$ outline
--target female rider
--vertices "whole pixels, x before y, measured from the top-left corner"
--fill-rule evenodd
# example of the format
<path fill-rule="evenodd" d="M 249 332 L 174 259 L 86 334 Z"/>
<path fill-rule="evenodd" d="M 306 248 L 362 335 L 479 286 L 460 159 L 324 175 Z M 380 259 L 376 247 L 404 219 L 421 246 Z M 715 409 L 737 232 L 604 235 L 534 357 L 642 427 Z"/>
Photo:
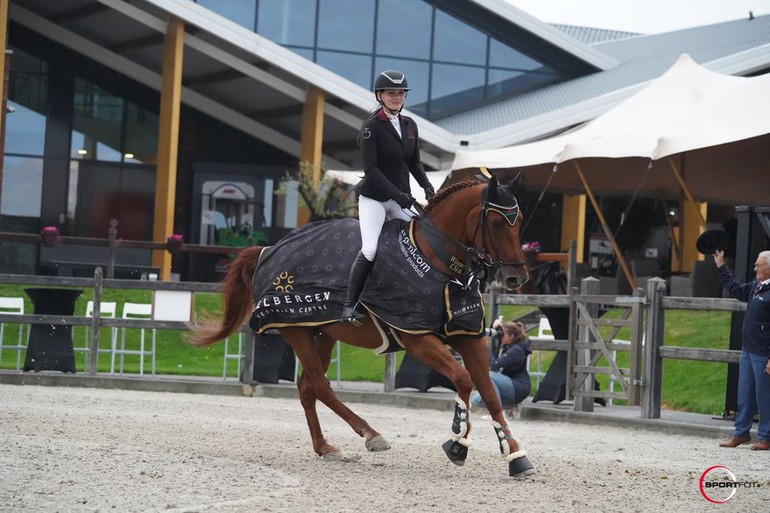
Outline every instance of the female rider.
<path fill-rule="evenodd" d="M 409 174 L 413 175 L 423 189 L 428 200 L 436 194 L 420 161 L 418 129 L 414 120 L 401 114 L 409 86 L 405 74 L 395 70 L 386 70 L 375 79 L 374 92 L 379 106 L 362 124 L 359 140 L 362 150 L 364 177 L 356 186 L 362 247 L 350 270 L 346 295 L 340 321 L 358 324 L 364 319 L 363 313 L 356 311 L 356 306 L 377 252 L 377 242 L 385 219 L 396 219 L 409 220 L 413 213 L 409 210 L 414 202 L 410 189 Z"/>

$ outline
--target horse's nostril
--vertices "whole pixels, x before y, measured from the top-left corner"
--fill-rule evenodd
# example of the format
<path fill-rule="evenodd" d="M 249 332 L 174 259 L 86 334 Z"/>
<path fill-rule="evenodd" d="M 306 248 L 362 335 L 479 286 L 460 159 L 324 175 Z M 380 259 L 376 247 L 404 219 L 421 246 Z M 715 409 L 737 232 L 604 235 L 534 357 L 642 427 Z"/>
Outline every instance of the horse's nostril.
<path fill-rule="evenodd" d="M 521 280 L 517 277 L 510 277 L 506 279 L 506 287 L 508 290 L 512 290 L 517 288 L 521 286 Z"/>

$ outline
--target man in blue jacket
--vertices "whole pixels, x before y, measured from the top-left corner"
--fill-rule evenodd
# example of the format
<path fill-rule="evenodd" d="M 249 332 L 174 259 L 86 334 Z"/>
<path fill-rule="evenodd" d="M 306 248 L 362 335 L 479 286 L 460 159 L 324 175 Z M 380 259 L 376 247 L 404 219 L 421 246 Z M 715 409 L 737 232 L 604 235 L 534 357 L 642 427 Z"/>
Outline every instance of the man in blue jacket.
<path fill-rule="evenodd" d="M 770 251 L 761 251 L 756 260 L 754 268 L 756 279 L 746 283 L 738 283 L 724 263 L 724 250 L 715 250 L 714 259 L 722 283 L 732 296 L 739 300 L 747 302 L 746 311 L 742 327 L 742 347 L 739 364 L 738 391 L 737 395 L 738 405 L 733 436 L 719 446 L 733 448 L 751 441 L 750 432 L 755 414 L 759 410 L 758 440 L 752 445 L 751 450 L 770 450 Z"/>

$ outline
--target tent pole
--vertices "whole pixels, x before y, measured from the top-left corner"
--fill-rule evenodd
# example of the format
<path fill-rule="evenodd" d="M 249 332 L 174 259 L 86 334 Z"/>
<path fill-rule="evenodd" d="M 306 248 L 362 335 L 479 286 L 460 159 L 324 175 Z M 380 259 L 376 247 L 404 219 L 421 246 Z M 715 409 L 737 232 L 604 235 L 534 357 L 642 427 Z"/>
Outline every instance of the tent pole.
<path fill-rule="evenodd" d="M 610 242 L 618 262 L 622 269 L 626 279 L 632 290 L 635 288 L 635 281 L 632 274 L 628 268 L 627 264 L 603 215 L 594 196 L 590 187 L 585 178 L 579 163 L 575 161 L 575 165 L 578 175 L 598 217 L 604 232 Z"/>
<path fill-rule="evenodd" d="M 698 204 L 689 190 L 683 178 L 680 170 L 674 159 L 669 155 L 669 162 L 672 170 L 679 184 L 689 203 L 694 206 Z M 701 212 L 695 207 L 695 212 L 696 212 L 700 222 L 701 226 L 705 226 L 706 221 Z"/>
<path fill-rule="evenodd" d="M 678 238 L 675 235 L 674 227 L 672 222 L 668 213 L 668 202 L 665 197 L 661 195 L 661 199 L 665 207 L 665 217 L 669 235 L 673 248 L 674 252 L 677 257 L 677 261 L 681 262 L 682 258 L 680 251 L 680 247 Z"/>

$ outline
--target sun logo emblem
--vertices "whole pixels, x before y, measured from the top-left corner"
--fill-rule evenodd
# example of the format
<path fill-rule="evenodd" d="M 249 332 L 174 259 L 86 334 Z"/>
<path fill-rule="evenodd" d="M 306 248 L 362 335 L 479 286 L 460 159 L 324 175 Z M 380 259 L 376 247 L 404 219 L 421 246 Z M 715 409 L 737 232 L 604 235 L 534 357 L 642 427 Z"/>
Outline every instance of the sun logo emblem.
<path fill-rule="evenodd" d="M 294 276 L 289 275 L 288 272 L 282 272 L 273 282 L 276 291 L 291 292 L 289 291 L 293 290 Z"/>

